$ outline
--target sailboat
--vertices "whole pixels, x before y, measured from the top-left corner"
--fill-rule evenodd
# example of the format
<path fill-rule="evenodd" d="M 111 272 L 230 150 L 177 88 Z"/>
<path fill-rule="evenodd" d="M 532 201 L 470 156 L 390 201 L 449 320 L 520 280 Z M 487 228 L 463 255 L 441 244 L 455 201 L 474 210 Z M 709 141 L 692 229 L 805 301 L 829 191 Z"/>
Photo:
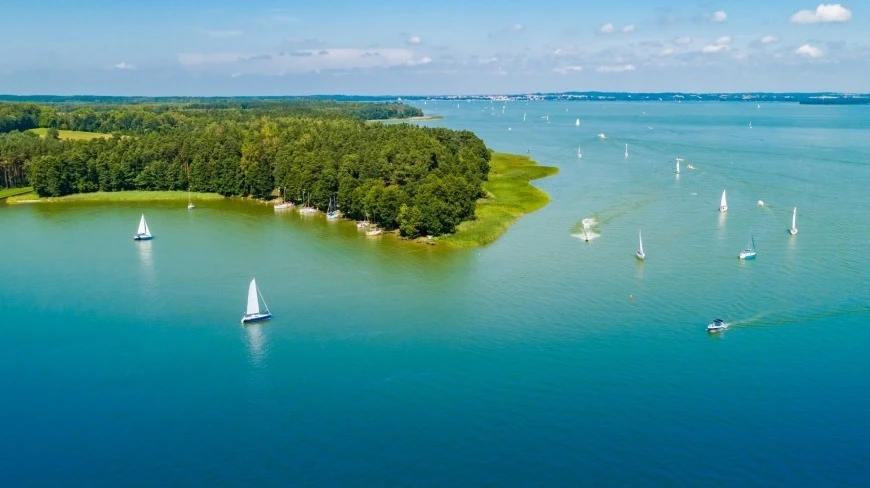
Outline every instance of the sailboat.
<path fill-rule="evenodd" d="M 726 191 L 724 188 L 723 190 L 720 203 L 720 212 L 726 212 L 728 209 L 726 197 Z"/>
<path fill-rule="evenodd" d="M 679 158 L 676 158 L 676 167 L 675 172 L 678 176 L 680 173 L 680 161 L 683 159 Z"/>
<path fill-rule="evenodd" d="M 134 240 L 151 240 L 153 237 L 148 226 L 143 213 L 141 217 L 137 232 L 134 236 Z"/>
<path fill-rule="evenodd" d="M 337 209 L 337 205 L 335 201 L 335 197 L 331 195 L 329 205 L 327 212 L 327 219 L 335 219 L 339 217 L 339 212 Z"/>
<path fill-rule="evenodd" d="M 190 188 L 188 192 L 189 194 L 189 202 L 187 207 L 189 211 L 190 210 L 195 208 L 195 206 L 192 202 Z"/>
<path fill-rule="evenodd" d="M 293 203 L 286 200 L 286 186 L 282 190 L 282 201 L 274 206 L 275 211 L 288 209 L 293 207 L 294 205 Z"/>
<path fill-rule="evenodd" d="M 738 254 L 739 259 L 744 260 L 754 259 L 757 254 L 755 247 L 754 238 L 751 234 L 750 239 L 749 247 Z"/>
<path fill-rule="evenodd" d="M 371 223 L 372 227 L 366 230 L 366 235 L 369 236 L 375 236 L 380 235 L 384 232 L 383 231 L 377 224 L 374 218 L 373 218 Z"/>
<path fill-rule="evenodd" d="M 625 154 L 624 152 L 625 158 L 627 158 L 629 157 L 628 147 L 628 144 L 625 144 Z"/>
<path fill-rule="evenodd" d="M 645 254 L 643 249 L 642 236 L 641 231 L 639 231 L 639 247 L 636 251 L 636 257 L 641 260 L 645 260 Z"/>
<path fill-rule="evenodd" d="M 578 117 L 575 121 L 574 125 L 578 127 L 580 126 L 580 120 Z"/>
<path fill-rule="evenodd" d="M 793 212 L 791 228 L 790 227 L 789 232 L 791 235 L 795 235 L 799 232 L 796 226 L 796 207 L 794 207 Z"/>
<path fill-rule="evenodd" d="M 752 123 L 750 120 L 748 128 L 751 129 L 752 129 Z"/>
<path fill-rule="evenodd" d="M 579 145 L 577 151 L 577 156 L 578 158 L 582 158 L 582 155 L 581 148 Z"/>
<path fill-rule="evenodd" d="M 314 207 L 310 206 L 310 192 L 308 192 L 307 197 L 307 201 L 304 206 L 300 209 L 300 214 L 310 214 L 317 213 L 317 209 Z M 305 197 L 305 192 L 303 189 L 303 200 Z"/>
<path fill-rule="evenodd" d="M 256 284 L 255 279 L 252 279 L 249 286 L 246 312 L 241 319 L 241 323 L 250 323 L 270 319 L 272 315 Z M 262 299 L 265 312 L 261 312 L 259 302 Z"/>

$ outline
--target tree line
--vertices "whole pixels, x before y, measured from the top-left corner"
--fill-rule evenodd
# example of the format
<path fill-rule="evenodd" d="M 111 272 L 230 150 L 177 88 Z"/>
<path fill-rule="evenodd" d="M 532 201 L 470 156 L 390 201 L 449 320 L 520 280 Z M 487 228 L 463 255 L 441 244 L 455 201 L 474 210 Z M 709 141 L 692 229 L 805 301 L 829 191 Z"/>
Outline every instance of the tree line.
<path fill-rule="evenodd" d="M 45 138 L 16 131 L 0 135 L 0 169 L 7 178 L 1 182 L 10 187 L 28 182 L 40 196 L 60 196 L 79 192 L 137 190 L 186 190 L 219 193 L 226 196 L 250 196 L 269 199 L 278 192 L 289 200 L 326 209 L 331 197 L 336 197 L 341 211 L 351 219 L 369 219 L 410 237 L 451 233 L 460 222 L 473 217 L 476 201 L 482 194 L 482 183 L 488 175 L 490 154 L 483 142 L 471 132 L 406 125 L 365 124 L 359 107 L 351 106 L 347 112 L 340 112 L 343 103 L 308 101 L 304 110 L 315 110 L 318 114 L 286 115 L 286 106 L 270 107 L 271 101 L 256 102 L 256 109 L 208 105 L 164 110 L 148 107 L 143 110 L 165 122 L 154 131 L 148 123 L 133 124 L 127 134 L 84 141 L 59 140 L 54 133 Z M 136 120 L 143 107 L 134 106 L 97 110 L 89 106 L 75 110 L 91 109 L 93 114 L 113 114 L 111 120 Z M 32 117 L 41 117 L 46 106 L 20 107 Z M 85 124 L 88 118 L 72 118 L 76 123 Z M 255 113 L 238 116 L 249 109 Z M 87 125 L 74 125 L 79 131 Z"/>

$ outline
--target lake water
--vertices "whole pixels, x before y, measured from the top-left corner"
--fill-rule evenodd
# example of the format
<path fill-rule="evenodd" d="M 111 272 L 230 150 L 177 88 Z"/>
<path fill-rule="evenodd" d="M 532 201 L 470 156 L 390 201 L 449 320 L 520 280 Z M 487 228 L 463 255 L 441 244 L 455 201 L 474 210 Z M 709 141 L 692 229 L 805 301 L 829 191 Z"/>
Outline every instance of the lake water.
<path fill-rule="evenodd" d="M 191 212 L 184 203 L 0 205 L 0 483 L 6 486 L 230 485 L 435 486 L 857 486 L 867 484 L 870 470 L 870 388 L 868 276 L 870 113 L 866 108 L 735 103 L 430 102 L 418 104 L 429 114 L 446 116 L 429 124 L 471 129 L 498 151 L 525 153 L 562 171 L 535 183 L 553 198 L 546 208 L 522 218 L 495 244 L 461 252 L 363 236 L 353 224 L 275 213 L 268 206 L 231 201 L 203 202 Z M 240 327 L 248 282 L 254 275 L 275 318 L 260 325 Z M 131 237 L 143 211 L 156 239 L 135 243 Z M 590 243 L 575 236 L 584 217 L 598 220 Z M 718 316 L 732 324 L 724 334 L 708 335 L 704 326 Z M 752 234 L 759 252 L 756 261 L 737 261 Z M 633 255 L 642 228 L 647 259 L 640 263 Z M 788 235 L 792 206 L 798 206 L 798 236 Z M 729 211 L 718 212 L 720 193 L 728 189 Z M 674 175 L 675 157 L 684 158 L 680 178 Z"/>

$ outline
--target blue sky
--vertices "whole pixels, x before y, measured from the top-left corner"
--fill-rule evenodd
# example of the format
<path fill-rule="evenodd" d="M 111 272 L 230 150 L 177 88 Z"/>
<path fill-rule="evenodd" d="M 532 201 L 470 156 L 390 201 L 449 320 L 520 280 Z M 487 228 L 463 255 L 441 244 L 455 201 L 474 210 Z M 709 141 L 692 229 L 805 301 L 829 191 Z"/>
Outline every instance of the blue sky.
<path fill-rule="evenodd" d="M 6 40 L 0 54 L 0 94 L 210 95 L 359 94 L 464 94 L 548 91 L 870 91 L 870 1 L 828 4 L 805 0 L 655 1 L 612 0 L 596 2 L 576 0 L 498 1 L 419 0 L 360 2 L 340 0 L 231 2 L 220 0 L 204 3 L 158 0 L 145 2 L 40 0 L 36 3 L 10 2 L 0 8 L 0 28 Z"/>

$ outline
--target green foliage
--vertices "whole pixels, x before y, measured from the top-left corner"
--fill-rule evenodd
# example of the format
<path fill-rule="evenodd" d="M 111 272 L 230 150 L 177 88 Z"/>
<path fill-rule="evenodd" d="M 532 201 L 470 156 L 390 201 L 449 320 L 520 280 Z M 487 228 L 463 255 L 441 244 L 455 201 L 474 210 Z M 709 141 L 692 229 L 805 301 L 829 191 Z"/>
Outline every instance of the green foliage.
<path fill-rule="evenodd" d="M 188 190 L 268 199 L 280 187 L 290 201 L 307 202 L 323 211 L 335 195 L 341 212 L 353 219 L 367 218 L 388 229 L 400 228 L 404 235 L 451 233 L 460 222 L 473 216 L 476 199 L 481 195 L 491 156 L 482 141 L 471 132 L 424 128 L 413 125 L 368 124 L 347 114 L 360 114 L 367 119 L 381 109 L 386 116 L 404 108 L 396 104 L 341 104 L 336 102 L 230 101 L 211 104 L 197 102 L 181 108 L 170 106 L 75 106 L 71 111 L 57 106 L 27 106 L 25 113 L 52 127 L 62 127 L 88 131 L 114 129 L 131 134 L 75 140 L 60 139 L 16 132 L 0 135 L 0 173 L 8 175 L 5 187 L 30 183 L 40 197 L 56 197 L 79 193 L 141 190 L 154 191 Z M 293 110 L 319 114 L 315 117 L 283 116 Z"/>

